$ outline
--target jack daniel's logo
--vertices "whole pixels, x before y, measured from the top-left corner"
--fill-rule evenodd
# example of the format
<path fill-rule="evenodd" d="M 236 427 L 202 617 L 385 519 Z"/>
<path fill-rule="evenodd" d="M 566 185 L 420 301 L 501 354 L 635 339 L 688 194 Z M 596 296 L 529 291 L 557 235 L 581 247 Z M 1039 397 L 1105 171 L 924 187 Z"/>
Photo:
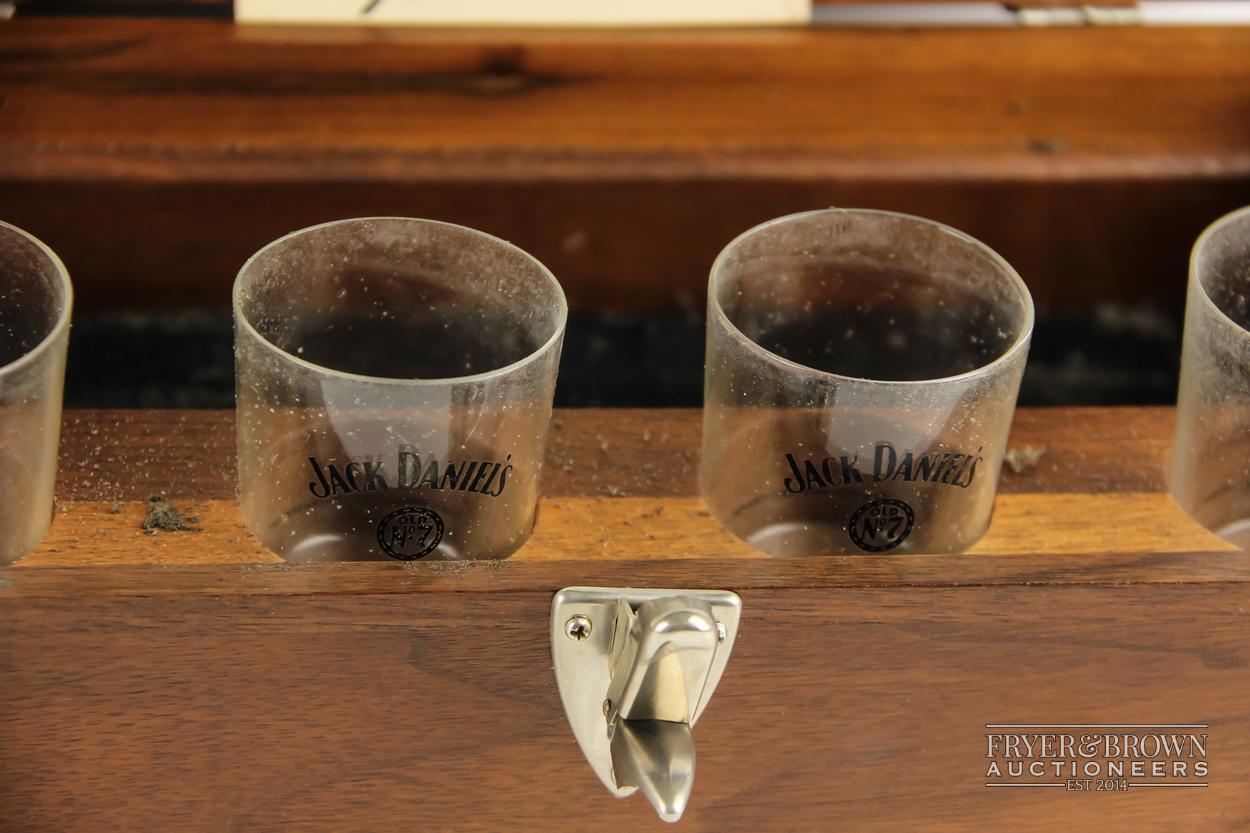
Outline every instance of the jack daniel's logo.
<path fill-rule="evenodd" d="M 915 520 L 914 511 L 906 502 L 895 499 L 878 499 L 859 508 L 848 521 L 848 532 L 853 542 L 860 548 L 869 552 L 884 552 L 900 545 L 912 530 Z"/>
<path fill-rule="evenodd" d="M 399 451 L 395 467 L 394 488 L 468 491 L 492 497 L 501 497 L 508 482 L 508 476 L 514 468 L 509 454 L 504 461 L 448 461 L 444 466 L 432 455 L 423 462 L 419 452 Z M 391 488 L 390 476 L 382 460 L 348 462 L 340 468 L 338 464 L 319 462 L 316 457 L 308 457 L 314 478 L 308 485 L 313 496 L 322 500 L 339 494 Z"/>
<path fill-rule="evenodd" d="M 979 447 L 975 454 L 951 452 L 917 453 L 906 450 L 902 455 L 889 443 L 880 443 L 875 446 L 871 482 L 900 481 L 920 481 L 968 488 L 976 476 L 978 464 L 983 462 Z M 858 454 L 826 457 L 818 463 L 811 459 L 804 459 L 801 464 L 792 453 L 786 453 L 785 458 L 792 476 L 786 477 L 783 485 L 788 492 L 796 494 L 815 489 L 865 482 L 865 473 L 860 471 Z"/>
<path fill-rule="evenodd" d="M 443 538 L 444 524 L 442 518 L 433 510 L 423 507 L 405 507 L 392 512 L 382 519 L 377 528 L 377 541 L 382 550 L 393 558 L 403 561 L 413 561 L 431 553 Z"/>

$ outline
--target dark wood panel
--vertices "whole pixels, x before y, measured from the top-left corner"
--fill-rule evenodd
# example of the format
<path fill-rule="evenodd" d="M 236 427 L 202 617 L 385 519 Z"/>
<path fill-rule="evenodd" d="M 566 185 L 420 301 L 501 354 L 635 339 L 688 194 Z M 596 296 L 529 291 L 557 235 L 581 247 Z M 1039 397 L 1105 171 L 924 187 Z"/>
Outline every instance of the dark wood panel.
<path fill-rule="evenodd" d="M 234 411 L 127 411 L 71 410 L 64 412 L 58 463 L 56 494 L 59 502 L 144 500 L 155 494 L 181 499 L 237 499 L 237 464 L 235 418 Z"/>
<path fill-rule="evenodd" d="M 158 493 L 179 500 L 235 500 L 237 495 L 235 412 L 231 411 L 133 411 L 71 410 L 64 413 L 56 494 L 62 502 L 95 502 L 144 500 Z M 571 409 L 555 411 L 549 435 L 541 489 L 542 496 L 602 496 L 604 482 L 636 496 L 691 496 L 697 493 L 696 470 L 701 439 L 701 411 L 690 409 Z"/>
<path fill-rule="evenodd" d="M 1028 408 L 1016 410 L 1008 443 L 1008 449 L 1030 448 L 1045 450 L 1037 464 L 1017 473 L 1004 464 L 998 487 L 1002 493 L 1050 492 L 1054 493 L 1167 492 L 1169 487 L 1171 452 L 1175 426 L 1175 409 L 1171 407 L 1144 408 Z"/>
<path fill-rule="evenodd" d="M 773 216 L 835 205 L 892 209 L 940 220 L 983 240 L 1019 268 L 1042 307 L 1086 306 L 1099 301 L 1181 303 L 1188 248 L 1207 222 L 1250 201 L 1249 32 L 1243 29 L 1120 29 L 1045 31 L 807 31 L 801 30 L 539 31 L 238 27 L 210 21 L 49 19 L 6 22 L 0 48 L 0 203 L 6 219 L 41 237 L 64 257 L 78 286 L 80 309 L 225 308 L 233 275 L 250 253 L 284 233 L 318 222 L 379 214 L 430 217 L 482 229 L 515 242 L 552 267 L 578 309 L 698 309 L 714 255 L 738 233 Z"/>
<path fill-rule="evenodd" d="M 604 790 L 581 757 L 558 702 L 547 642 L 548 593 L 498 593 L 430 596 L 9 601 L 3 604 L 6 638 L 0 645 L 0 813 L 5 831 L 90 829 L 579 830 L 661 829 L 650 807 L 639 797 L 619 802 Z M 1250 751 L 1244 693 L 1250 683 L 1246 585 L 1208 586 L 786 590 L 744 591 L 744 618 L 727 674 L 695 734 L 699 765 L 691 806 L 682 824 L 686 830 L 843 829 L 1061 829 L 1085 831 L 1243 830 L 1250 816 Z M 985 788 L 986 723 L 1208 723 L 1209 789 L 1139 790 L 1107 795 Z"/>
<path fill-rule="evenodd" d="M 124 565 L 57 567 L 13 566 L 0 569 L 0 604 L 41 599 L 97 599 L 130 597 L 426 595 L 519 592 L 549 594 L 565 586 L 709 587 L 740 591 L 776 588 L 795 588 L 1039 586 L 1189 585 L 1242 584 L 1250 582 L 1250 565 L 1242 552 L 1128 553 L 1087 552 L 1078 554 L 845 556 L 801 559 L 737 559 L 715 558 L 651 560 L 589 558 L 572 554 L 565 560 L 534 562 L 523 561 L 324 564 L 313 565 L 265 564 Z"/>
<path fill-rule="evenodd" d="M 1204 227 L 1218 217 L 1250 201 L 1250 178 L 1042 182 L 931 181 L 887 182 L 814 177 L 807 181 L 734 179 L 649 181 L 500 183 L 484 181 L 449 184 L 211 184 L 96 182 L 0 182 L 0 204 L 5 220 L 29 231 L 58 252 L 73 276 L 80 312 L 112 310 L 228 309 L 231 285 L 239 268 L 253 252 L 288 232 L 322 222 L 358 216 L 414 216 L 459 223 L 510 240 L 548 264 L 564 287 L 574 310 L 702 310 L 711 266 L 718 252 L 742 231 L 776 216 L 834 206 L 876 208 L 913 214 L 944 222 L 987 243 L 1018 269 L 1041 308 L 1078 308 L 1100 303 L 1183 305 L 1190 246 Z"/>

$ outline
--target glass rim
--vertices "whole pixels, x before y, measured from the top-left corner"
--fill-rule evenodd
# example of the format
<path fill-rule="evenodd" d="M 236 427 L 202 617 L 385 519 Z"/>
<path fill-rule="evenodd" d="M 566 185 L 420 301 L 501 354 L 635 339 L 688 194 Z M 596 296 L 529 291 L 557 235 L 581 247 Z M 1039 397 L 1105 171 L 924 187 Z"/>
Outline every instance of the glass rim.
<path fill-rule="evenodd" d="M 13 362 L 0 366 L 0 377 L 35 362 L 52 349 L 54 345 L 69 328 L 73 301 L 73 289 L 67 269 L 64 264 L 51 248 L 29 233 L 6 222 L 0 221 L 0 232 L 11 232 L 31 243 L 49 259 L 55 273 L 56 284 L 61 293 L 62 307 L 53 326 L 40 342 Z"/>
<path fill-rule="evenodd" d="M 1245 206 L 1228 213 L 1211 222 L 1198 237 L 1191 250 L 1189 266 L 1190 279 L 1197 287 L 1204 303 L 1212 311 L 1225 323 L 1250 337 L 1250 330 L 1235 321 L 1215 303 L 1198 273 L 1198 263 L 1201 252 L 1216 233 L 1244 218 L 1250 218 L 1250 206 Z"/>
<path fill-rule="evenodd" d="M 709 315 L 714 314 L 731 335 L 742 342 L 760 358 L 819 380 L 830 382 L 845 382 L 884 387 L 905 386 L 909 387 L 967 381 L 975 377 L 991 375 L 1027 348 L 1033 331 L 1035 314 L 1031 293 L 1015 269 L 999 254 L 977 239 L 942 223 L 903 213 L 877 209 L 829 208 L 796 213 L 773 219 L 744 231 L 727 244 L 714 261 L 709 278 Z M 744 240 L 769 228 L 810 218 L 834 214 L 889 217 L 932 228 L 961 240 L 1001 269 L 1011 285 L 1017 290 L 1023 303 L 1025 315 L 1020 331 L 1012 345 L 994 360 L 969 371 L 956 375 L 916 380 L 885 380 L 851 376 L 816 369 L 781 356 L 763 347 L 744 333 L 728 318 L 717 297 L 717 277 L 730 253 Z"/>
<path fill-rule="evenodd" d="M 374 216 L 339 220 L 318 224 L 291 232 L 267 244 L 251 256 L 239 270 L 232 291 L 232 304 L 236 319 L 260 342 L 292 362 L 312 371 L 346 380 L 405 387 L 431 387 L 480 382 L 510 374 L 521 368 L 538 360 L 553 349 L 559 343 L 567 325 L 568 305 L 564 291 L 552 272 L 536 258 L 508 241 L 474 229 L 443 221 L 391 216 Z M 467 232 L 488 242 L 516 252 L 533 264 L 554 289 L 559 303 L 559 312 L 554 331 L 546 342 L 520 359 L 497 369 L 464 376 L 412 379 L 372 376 L 336 370 L 306 360 L 279 347 L 260 333 L 248 319 L 242 308 L 242 286 L 245 276 L 258 258 L 280 245 L 294 238 L 327 228 L 373 221 L 399 221 L 415 225 L 444 227 Z"/>

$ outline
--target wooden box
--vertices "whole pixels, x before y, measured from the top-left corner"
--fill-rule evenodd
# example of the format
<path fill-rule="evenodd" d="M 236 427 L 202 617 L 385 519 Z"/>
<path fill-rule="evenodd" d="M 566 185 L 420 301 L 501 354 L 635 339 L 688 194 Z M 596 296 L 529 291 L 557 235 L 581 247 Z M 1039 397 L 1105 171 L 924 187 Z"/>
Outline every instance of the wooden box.
<path fill-rule="evenodd" d="M 514 558 L 503 562 L 287 565 L 259 546 L 242 525 L 234 498 L 233 415 L 228 412 L 69 412 L 64 427 L 57 521 L 39 550 L 0 574 L 0 829 L 353 830 L 648 829 L 662 824 L 643 798 L 613 799 L 585 762 L 564 716 L 551 664 L 547 617 L 554 591 L 574 585 L 732 589 L 743 599 L 743 618 L 729 667 L 695 734 L 698 765 L 692 804 L 680 824 L 691 830 L 907 829 L 1242 830 L 1250 807 L 1250 727 L 1244 698 L 1250 681 L 1250 562 L 1191 521 L 1164 491 L 1173 415 L 1171 409 L 1062 409 L 1019 411 L 1008 447 L 1046 449 L 1038 464 L 1017 473 L 1005 468 L 990 533 L 968 553 L 956 556 L 862 556 L 791 560 L 763 557 L 722 530 L 697 499 L 698 411 L 561 411 L 553 422 L 535 536 Z M 1116 793 L 986 786 L 1020 779 L 987 777 L 987 737 L 997 725 L 1186 724 L 1206 739 L 1204 787 L 1156 788 L 1182 779 L 1141 777 Z M 199 518 L 197 533 L 142 530 L 149 495 L 162 494 Z"/>
<path fill-rule="evenodd" d="M 700 415 L 691 411 L 564 411 L 553 422 L 535 537 L 510 561 L 288 566 L 254 542 L 237 515 L 232 412 L 66 412 L 55 525 L 38 551 L 0 573 L 0 830 L 610 830 L 659 828 L 643 798 L 616 801 L 596 780 L 567 726 L 551 667 L 547 619 L 553 592 L 568 585 L 727 588 L 742 595 L 744 617 L 727 673 L 695 733 L 699 767 L 686 830 L 1244 830 L 1250 823 L 1250 562 L 1186 518 L 1165 492 L 1173 415 L 1171 409 L 1062 409 L 1018 412 L 1009 447 L 1046 450 L 1036 466 L 1002 475 L 991 533 L 966 555 L 772 560 L 721 530 L 696 496 Z M 425 216 L 480 228 L 528 249 L 560 277 L 575 310 L 698 310 L 714 254 L 740 231 L 777 215 L 834 205 L 885 208 L 931 217 L 977 236 L 1017 266 L 1043 309 L 1120 302 L 1182 303 L 1188 247 L 1210 220 L 1250 200 L 1250 29 L 518 31 L 239 28 L 214 20 L 24 18 L 0 23 L 0 204 L 4 219 L 44 239 L 69 265 L 80 311 L 224 308 L 236 269 L 258 247 L 296 228 L 353 215 Z M 1206 736 L 1204 785 L 1181 789 L 1150 773 L 1121 791 L 989 787 L 990 740 L 1003 726 L 1186 726 Z M 148 533 L 140 525 L 152 494 L 192 507 L 201 531 Z"/>

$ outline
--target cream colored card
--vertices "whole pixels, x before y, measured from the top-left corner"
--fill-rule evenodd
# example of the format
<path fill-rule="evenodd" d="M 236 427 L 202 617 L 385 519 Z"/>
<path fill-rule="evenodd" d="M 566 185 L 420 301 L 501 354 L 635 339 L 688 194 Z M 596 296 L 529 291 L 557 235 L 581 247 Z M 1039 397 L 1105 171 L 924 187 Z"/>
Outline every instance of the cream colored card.
<path fill-rule="evenodd" d="M 235 20 L 241 23 L 280 23 L 459 26 L 699 26 L 807 24 L 811 18 L 811 0 L 235 0 Z"/>

